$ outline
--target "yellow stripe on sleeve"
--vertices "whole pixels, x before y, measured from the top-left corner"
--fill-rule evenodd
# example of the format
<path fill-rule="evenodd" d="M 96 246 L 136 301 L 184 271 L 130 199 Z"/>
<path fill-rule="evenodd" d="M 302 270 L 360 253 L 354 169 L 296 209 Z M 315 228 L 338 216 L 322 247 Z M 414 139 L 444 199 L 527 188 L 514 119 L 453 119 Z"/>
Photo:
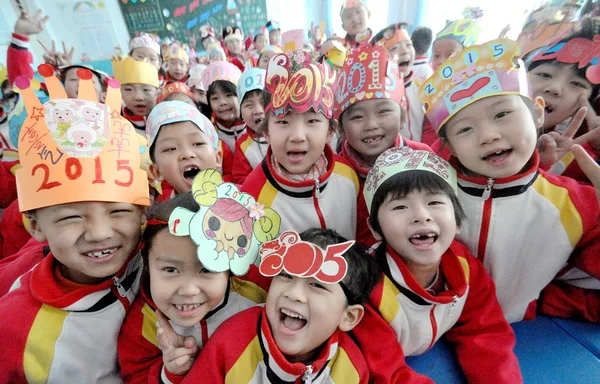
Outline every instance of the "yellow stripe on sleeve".
<path fill-rule="evenodd" d="M 399 290 L 395 287 L 391 280 L 386 276 L 384 276 L 383 281 L 383 289 L 381 301 L 379 305 L 379 311 L 386 322 L 391 323 L 396 316 L 400 308 L 400 305 L 397 299 L 397 295 L 400 294 Z"/>
<path fill-rule="evenodd" d="M 354 366 L 346 352 L 343 348 L 338 348 L 336 356 L 329 363 L 331 370 L 330 376 L 333 383 L 347 384 L 358 383 L 360 382 L 360 378 L 359 374 Z"/>
<path fill-rule="evenodd" d="M 352 168 L 345 164 L 340 162 L 336 162 L 334 168 L 333 172 L 342 176 L 350 180 L 354 183 L 356 192 L 358 194 L 360 186 L 359 185 L 359 181 L 355 171 Z"/>
<path fill-rule="evenodd" d="M 254 140 L 253 141 L 252 137 L 248 136 L 240 145 L 241 150 L 245 153 L 250 146 Z"/>
<path fill-rule="evenodd" d="M 24 372 L 28 383 L 46 383 L 48 379 L 50 368 L 54 359 L 55 347 L 57 341 L 62 331 L 64 322 L 69 312 L 65 311 L 43 304 L 37 314 L 30 331 L 26 343 L 23 361 Z"/>
<path fill-rule="evenodd" d="M 469 285 L 470 279 L 469 281 L 470 275 L 470 267 L 466 258 L 461 256 L 459 256 L 458 259 L 459 260 L 464 272 L 466 281 Z"/>
<path fill-rule="evenodd" d="M 225 378 L 225 384 L 249 383 L 255 374 L 259 363 L 264 360 L 258 336 L 256 336 L 248 345 L 243 353 L 228 372 Z"/>
<path fill-rule="evenodd" d="M 157 319 L 156 314 L 154 310 L 146 303 L 142 308 L 143 319 L 142 330 L 142 335 L 146 340 L 154 345 L 158 348 L 159 347 L 156 334 L 157 330 L 157 325 L 156 327 Z"/>
<path fill-rule="evenodd" d="M 273 186 L 267 181 L 261 190 L 258 197 L 257 202 L 266 206 L 267 207 L 272 207 L 274 200 L 278 193 L 277 189 Z"/>
<path fill-rule="evenodd" d="M 267 292 L 259 286 L 253 282 L 232 277 L 232 288 L 235 292 L 249 300 L 253 301 L 254 303 L 261 304 L 266 302 Z"/>

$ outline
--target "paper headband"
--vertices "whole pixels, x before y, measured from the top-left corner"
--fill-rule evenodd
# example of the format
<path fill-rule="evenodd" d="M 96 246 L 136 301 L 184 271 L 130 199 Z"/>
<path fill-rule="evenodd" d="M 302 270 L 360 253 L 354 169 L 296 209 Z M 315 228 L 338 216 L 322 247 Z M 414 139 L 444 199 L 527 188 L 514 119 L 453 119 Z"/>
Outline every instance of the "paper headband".
<path fill-rule="evenodd" d="M 146 122 L 146 136 L 148 143 L 148 147 L 152 146 L 162 126 L 173 123 L 189 121 L 195 124 L 204 134 L 216 151 L 219 148 L 218 135 L 213 124 L 197 109 L 187 103 L 180 101 L 166 101 L 158 104 L 153 108 Z"/>
<path fill-rule="evenodd" d="M 171 43 L 164 53 L 164 59 L 167 61 L 173 59 L 178 59 L 184 61 L 185 63 L 189 63 L 189 57 L 188 48 L 185 44 L 181 45 L 178 43 Z"/>
<path fill-rule="evenodd" d="M 196 213 L 178 206 L 169 217 L 169 227 L 170 233 L 176 236 L 189 236 L 197 246 L 197 256 L 203 266 L 213 272 L 224 272 L 228 270 L 238 276 L 246 274 L 250 267 L 256 260 L 261 243 L 273 240 L 279 232 L 280 218 L 276 212 L 257 203 L 253 197 L 245 193 L 241 193 L 233 183 L 223 183 L 221 174 L 215 170 L 202 170 L 194 179 L 192 186 L 192 191 L 195 201 L 201 206 Z"/>
<path fill-rule="evenodd" d="M 255 67 L 248 69 L 242 73 L 237 85 L 237 95 L 239 104 L 241 105 L 245 95 L 249 92 L 255 90 L 263 90 L 266 74 L 266 70 Z"/>
<path fill-rule="evenodd" d="M 194 98 L 189 87 L 185 84 L 181 82 L 177 81 L 173 81 L 163 86 L 160 90 L 160 95 L 158 96 L 157 103 L 161 103 L 169 96 L 176 93 L 181 93 L 186 95 L 190 97 L 193 102 Z"/>
<path fill-rule="evenodd" d="M 486 97 L 504 94 L 514 94 L 530 97 L 530 89 L 528 84 L 526 70 L 523 62 L 519 60 L 518 65 L 513 62 L 518 50 L 516 42 L 508 39 L 497 39 L 484 44 L 469 47 L 457 54 L 452 56 L 438 68 L 436 72 L 422 85 L 419 91 L 419 97 L 425 104 L 426 113 L 427 117 L 437 131 L 455 114 L 465 107 L 476 101 Z"/>
<path fill-rule="evenodd" d="M 217 61 L 209 64 L 204 71 L 202 75 L 202 81 L 205 87 L 209 87 L 214 81 L 219 80 L 226 80 L 231 82 L 236 85 L 241 75 L 240 69 L 234 65 L 228 62 L 222 61 Z"/>
<path fill-rule="evenodd" d="M 433 173 L 441 178 L 445 181 L 456 191 L 457 187 L 456 172 L 452 166 L 446 161 L 432 152 L 423 150 L 414 150 L 408 147 L 394 147 L 387 150 L 379 156 L 374 165 L 367 176 L 363 193 L 367 207 L 370 213 L 373 199 L 379 187 L 387 180 L 391 177 L 402 172 L 415 171 L 425 171 Z"/>
<path fill-rule="evenodd" d="M 146 47 L 152 49 L 160 58 L 160 46 L 158 42 L 150 35 L 146 33 L 141 33 L 141 35 L 137 36 L 130 40 L 129 45 L 129 50 L 130 54 L 134 49 L 139 48 Z"/>
<path fill-rule="evenodd" d="M 364 100 L 381 99 L 392 99 L 402 106 L 406 106 L 404 85 L 400 78 L 397 63 L 391 59 L 386 49 L 380 46 L 363 45 L 364 46 L 351 50 L 337 81 L 335 96 L 335 115 L 337 120 L 351 105 Z"/>
<path fill-rule="evenodd" d="M 224 42 L 226 42 L 235 39 L 242 41 L 244 37 L 242 32 L 240 28 L 238 27 L 227 26 L 223 31 L 223 36 Z"/>
<path fill-rule="evenodd" d="M 157 88 L 159 87 L 159 83 L 158 72 L 155 66 L 143 61 L 137 61 L 130 56 L 124 57 L 120 56 L 112 58 L 112 64 L 114 76 L 121 84 L 145 84 L 153 86 Z"/>
<path fill-rule="evenodd" d="M 335 80 L 335 74 L 327 65 L 319 64 L 311 54 L 300 51 L 294 51 L 287 54 L 278 54 L 272 57 L 268 65 L 265 84 L 265 88 L 271 95 L 271 100 L 265 109 L 265 113 L 272 112 L 279 119 L 291 111 L 301 113 L 311 110 L 322 113 L 328 118 L 333 117 L 333 88 Z"/>
<path fill-rule="evenodd" d="M 312 277 L 323 283 L 333 284 L 341 282 L 347 274 L 348 268 L 347 262 L 342 255 L 352 247 L 355 241 L 348 241 L 340 244 L 330 245 L 324 250 L 315 244 L 301 240 L 299 234 L 293 231 L 286 231 L 275 240 L 263 243 L 259 252 L 261 259 L 259 269 L 262 275 L 269 277 L 276 276 L 282 271 L 295 276 L 306 278 Z"/>
<path fill-rule="evenodd" d="M 449 21 L 447 23 L 443 30 L 436 35 L 435 40 L 438 40 L 444 38 L 451 38 L 461 43 L 463 47 L 467 47 L 476 44 L 482 29 L 478 25 L 478 19 L 464 18 L 459 20 Z"/>
<path fill-rule="evenodd" d="M 382 45 L 387 49 L 389 49 L 394 45 L 402 41 L 411 40 L 407 30 L 403 28 L 398 28 L 397 25 L 393 28 L 389 28 L 384 31 L 382 39 L 377 44 Z"/>
<path fill-rule="evenodd" d="M 69 99 L 50 65 L 42 64 L 37 69 L 45 79 L 45 83 L 50 95 L 50 100 L 42 105 L 30 86 L 30 80 L 24 77 L 17 77 L 15 84 L 24 99 L 27 115 L 19 134 L 19 159 L 21 167 L 16 172 L 20 211 L 24 211 L 71 202 L 90 201 L 124 202 L 141 205 L 149 205 L 147 174 L 140 166 L 140 149 L 135 131 L 132 125 L 120 115 L 121 101 L 120 84 L 112 79 L 108 84 L 105 105 L 98 102 L 91 72 L 83 69 L 78 70 L 79 82 L 78 99 Z"/>
<path fill-rule="evenodd" d="M 344 0 L 340 10 L 340 17 L 342 18 L 345 10 L 357 7 L 361 5 L 365 5 L 366 8 L 366 0 Z"/>

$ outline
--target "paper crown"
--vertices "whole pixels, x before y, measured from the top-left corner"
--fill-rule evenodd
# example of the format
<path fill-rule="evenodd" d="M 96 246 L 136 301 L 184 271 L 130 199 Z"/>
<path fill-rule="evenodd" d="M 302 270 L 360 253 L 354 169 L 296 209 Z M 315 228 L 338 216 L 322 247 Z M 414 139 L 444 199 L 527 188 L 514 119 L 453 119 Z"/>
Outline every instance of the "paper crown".
<path fill-rule="evenodd" d="M 160 46 L 158 42 L 154 38 L 154 37 L 146 33 L 142 33 L 138 36 L 137 36 L 130 40 L 129 45 L 129 53 L 131 54 L 134 49 L 139 48 L 146 47 L 152 49 L 160 58 Z"/>
<path fill-rule="evenodd" d="M 520 59 L 516 65 L 513 61 L 517 55 L 518 48 L 516 42 L 508 39 L 497 39 L 481 45 L 472 46 L 452 56 L 438 68 L 434 74 L 422 85 L 419 91 L 419 97 L 425 104 L 426 113 L 427 117 L 437 131 L 455 114 L 465 107 L 476 101 L 486 97 L 505 94 L 515 94 L 530 97 L 530 89 L 528 84 L 526 70 L 523 62 Z"/>
<path fill-rule="evenodd" d="M 149 148 L 153 145 L 161 127 L 165 125 L 180 122 L 189 121 L 195 124 L 202 131 L 213 147 L 217 150 L 219 149 L 218 135 L 213 124 L 197 109 L 187 103 L 180 101 L 166 101 L 156 105 L 152 110 L 146 122 L 146 137 Z"/>
<path fill-rule="evenodd" d="M 226 54 L 223 48 L 219 42 L 215 42 L 210 44 L 209 44 L 207 48 L 208 57 L 210 61 L 226 61 Z"/>
<path fill-rule="evenodd" d="M 120 86 L 117 81 L 109 80 L 105 105 L 97 101 L 91 72 L 82 69 L 78 70 L 79 82 L 79 99 L 69 99 L 50 65 L 42 64 L 37 70 L 43 76 L 51 99 L 42 105 L 35 95 L 27 78 L 19 76 L 14 83 L 20 90 L 26 106 L 27 116 L 19 135 L 19 157 L 21 168 L 16 171 L 17 186 L 20 210 L 24 212 L 44 207 L 73 202 L 93 201 L 125 202 L 140 205 L 149 205 L 147 174 L 140 166 L 140 152 L 136 133 L 132 125 L 120 115 L 121 101 Z"/>
<path fill-rule="evenodd" d="M 444 38 L 451 38 L 460 42 L 465 47 L 467 47 L 476 44 L 482 30 L 479 26 L 478 19 L 470 18 L 466 17 L 460 20 L 448 21 L 443 30 L 436 35 L 435 40 L 438 40 Z"/>
<path fill-rule="evenodd" d="M 279 46 L 273 45 L 269 45 L 265 47 L 264 47 L 262 51 L 260 52 L 261 54 L 265 52 L 270 51 L 280 54 L 281 53 L 283 53 L 283 51 Z"/>
<path fill-rule="evenodd" d="M 130 56 L 124 57 L 120 56 L 112 58 L 112 64 L 114 76 L 121 84 L 145 84 L 153 86 L 157 88 L 159 87 L 159 82 L 158 73 L 156 67 L 144 61 L 137 61 Z"/>
<path fill-rule="evenodd" d="M 342 113 L 355 103 L 366 100 L 381 99 L 390 99 L 397 102 L 400 106 L 406 107 L 404 84 L 400 77 L 397 63 L 391 59 L 386 49 L 381 46 L 372 46 L 368 44 L 351 50 L 345 62 L 337 82 L 335 96 L 335 116 L 338 120 Z"/>
<path fill-rule="evenodd" d="M 335 81 L 335 73 L 326 65 L 317 63 L 314 55 L 300 51 L 294 51 L 287 54 L 278 54 L 272 57 L 268 65 L 265 84 L 265 88 L 271 95 L 271 100 L 265 109 L 265 113 L 272 112 L 279 119 L 291 111 L 301 113 L 311 110 L 322 113 L 328 118 L 333 117 L 333 89 Z"/>
<path fill-rule="evenodd" d="M 163 86 L 160 90 L 160 94 L 157 100 L 157 103 L 163 102 L 167 97 L 171 95 L 176 93 L 180 93 L 184 94 L 188 96 L 194 101 L 194 97 L 189 87 L 185 84 L 181 82 L 177 81 L 172 81 Z"/>
<path fill-rule="evenodd" d="M 168 46 L 164 53 L 164 57 L 165 61 L 173 59 L 178 59 L 183 61 L 188 64 L 189 60 L 189 48 L 184 44 L 179 44 L 178 42 L 174 42 Z"/>
<path fill-rule="evenodd" d="M 70 65 L 62 66 L 58 68 L 58 72 L 60 76 L 60 78 L 64 83 L 64 77 L 67 71 L 74 68 L 79 68 L 86 69 L 93 73 L 93 74 L 99 78 L 99 81 L 105 84 L 107 80 L 110 76 L 106 73 L 102 71 L 98 70 L 94 68 L 90 65 L 82 64 L 72 64 Z"/>
<path fill-rule="evenodd" d="M 250 267 L 255 261 L 262 243 L 273 240 L 278 235 L 280 224 L 280 216 L 273 210 L 257 203 L 251 195 L 245 193 L 241 193 L 233 183 L 223 183 L 221 174 L 215 170 L 203 170 L 195 176 L 192 186 L 192 194 L 200 207 L 197 213 L 178 206 L 169 217 L 169 228 L 171 233 L 176 236 L 189 236 L 197 246 L 197 256 L 204 267 L 213 272 L 224 272 L 229 270 L 234 274 L 239 276 L 246 274 Z"/>
<path fill-rule="evenodd" d="M 357 7 L 362 4 L 366 6 L 366 0 L 343 0 L 343 2 L 340 11 L 340 17 L 343 17 L 343 14 L 346 9 L 349 9 Z"/>
<path fill-rule="evenodd" d="M 331 45 L 324 53 L 325 60 L 331 65 L 338 67 L 342 67 L 347 56 L 347 50 L 341 42 L 336 39 L 331 40 Z M 327 41 L 322 45 L 329 45 Z"/>
<path fill-rule="evenodd" d="M 240 69 L 234 65 L 228 62 L 222 61 L 217 61 L 209 64 L 204 71 L 202 75 L 202 81 L 205 87 L 209 87 L 214 81 L 219 80 L 226 80 L 231 82 L 236 85 L 241 75 Z"/>
<path fill-rule="evenodd" d="M 271 20 L 267 22 L 266 27 L 269 33 L 270 32 L 277 30 L 280 30 L 280 26 L 278 22 L 274 20 Z"/>
<path fill-rule="evenodd" d="M 446 161 L 432 152 L 424 150 L 414 150 L 406 146 L 404 147 L 394 147 L 387 150 L 380 155 L 372 168 L 369 172 L 366 179 L 363 193 L 367 207 L 371 214 L 371 206 L 375 195 L 380 186 L 388 179 L 397 174 L 410 171 L 425 171 L 433 173 L 441 178 L 445 181 L 456 191 L 457 187 L 456 172 L 452 166 Z"/>
<path fill-rule="evenodd" d="M 347 262 L 342 255 L 354 245 L 354 240 L 329 246 L 324 250 L 315 244 L 301 240 L 299 234 L 293 231 L 286 231 L 276 239 L 262 244 L 259 253 L 261 259 L 259 269 L 261 274 L 268 277 L 276 276 L 283 271 L 291 275 L 306 278 L 312 277 L 321 282 L 332 284 L 341 282 L 348 272 Z"/>
<path fill-rule="evenodd" d="M 200 90 L 206 90 L 202 81 L 202 76 L 207 66 L 200 64 L 191 68 L 189 72 L 189 77 L 186 84 L 190 87 L 194 87 Z"/>
<path fill-rule="evenodd" d="M 264 86 L 266 74 L 266 70 L 255 67 L 248 69 L 242 73 L 237 85 L 237 96 L 239 104 L 241 105 L 245 95 L 249 92 L 255 90 L 264 90 Z"/>
<path fill-rule="evenodd" d="M 386 49 L 390 49 L 394 45 L 402 41 L 411 40 L 407 30 L 403 28 L 399 28 L 397 24 L 392 28 L 387 28 L 384 32 L 381 40 L 377 42 L 377 45 L 383 45 Z"/>
<path fill-rule="evenodd" d="M 225 42 L 235 39 L 242 41 L 244 37 L 241 29 L 237 26 L 228 26 L 223 29 L 223 38 Z"/>

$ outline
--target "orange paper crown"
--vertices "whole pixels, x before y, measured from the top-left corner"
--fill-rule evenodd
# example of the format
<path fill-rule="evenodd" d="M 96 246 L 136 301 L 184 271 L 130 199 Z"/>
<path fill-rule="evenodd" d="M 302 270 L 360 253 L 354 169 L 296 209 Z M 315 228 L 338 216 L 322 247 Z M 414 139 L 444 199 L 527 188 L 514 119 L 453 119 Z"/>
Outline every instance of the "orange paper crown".
<path fill-rule="evenodd" d="M 24 99 L 27 115 L 19 135 L 19 158 L 21 167 L 16 173 L 19 207 L 22 212 L 60 204 L 85 201 L 125 202 L 140 205 L 149 205 L 147 174 L 140 166 L 140 153 L 137 136 L 132 125 L 120 115 L 121 102 L 120 85 L 116 80 L 109 80 L 105 104 L 101 104 L 97 100 L 91 72 L 82 68 L 77 71 L 79 78 L 79 99 L 69 99 L 50 65 L 43 64 L 38 67 L 38 72 L 43 76 L 51 99 L 42 105 L 34 93 L 27 78 L 20 76 L 15 81 L 15 86 L 19 88 Z"/>
<path fill-rule="evenodd" d="M 388 28 L 384 33 L 382 39 L 377 44 L 383 45 L 386 49 L 390 49 L 394 45 L 402 41 L 411 40 L 407 30 L 403 28 L 398 28 L 397 25 L 393 28 Z"/>
<path fill-rule="evenodd" d="M 194 101 L 194 97 L 189 87 L 184 83 L 176 81 L 173 81 L 163 86 L 160 90 L 160 94 L 157 100 L 158 103 L 162 102 L 169 96 L 176 93 L 180 93 L 184 94 L 188 96 Z"/>

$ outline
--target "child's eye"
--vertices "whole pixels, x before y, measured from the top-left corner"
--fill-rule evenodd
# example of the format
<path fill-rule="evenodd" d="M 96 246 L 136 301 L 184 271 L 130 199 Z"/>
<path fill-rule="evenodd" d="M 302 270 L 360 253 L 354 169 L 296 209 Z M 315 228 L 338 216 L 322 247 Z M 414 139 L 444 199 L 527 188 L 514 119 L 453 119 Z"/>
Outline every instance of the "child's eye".
<path fill-rule="evenodd" d="M 536 73 L 536 75 L 542 78 L 545 78 L 549 79 L 553 77 L 549 74 L 544 72 L 538 72 L 540 73 Z"/>
<path fill-rule="evenodd" d="M 352 121 L 356 121 L 362 119 L 363 117 L 364 116 L 358 114 L 356 115 L 351 116 L 349 120 Z"/>
<path fill-rule="evenodd" d="M 132 211 L 128 209 L 114 209 L 116 210 L 112 210 L 111 213 L 112 214 L 127 213 L 131 213 Z"/>
<path fill-rule="evenodd" d="M 202 142 L 197 142 L 193 144 L 195 145 L 193 146 L 201 146 L 205 144 Z"/>
<path fill-rule="evenodd" d="M 165 153 L 174 151 L 177 149 L 174 147 L 166 147 L 168 148 L 165 148 L 160 152 Z"/>
<path fill-rule="evenodd" d="M 172 273 L 176 273 L 179 271 L 174 267 L 163 267 L 165 268 L 161 269 L 167 273 L 172 274 Z"/>
<path fill-rule="evenodd" d="M 459 129 L 456 134 L 459 135 L 459 134 L 463 134 L 470 131 L 473 128 L 469 127 L 462 127 L 464 128 Z"/>
<path fill-rule="evenodd" d="M 60 218 L 56 221 L 57 223 L 60 222 L 64 222 L 69 220 L 73 220 L 80 219 L 80 216 L 76 215 L 70 215 L 72 216 L 68 216 Z"/>
<path fill-rule="evenodd" d="M 320 284 L 322 283 L 318 283 L 314 282 L 316 283 L 310 283 L 310 286 L 320 289 L 325 290 L 327 290 L 324 285 Z"/>
<path fill-rule="evenodd" d="M 432 201 L 427 204 L 431 206 L 439 205 L 443 205 L 444 203 L 440 201 Z"/>
<path fill-rule="evenodd" d="M 316 124 L 320 122 L 322 120 L 316 119 L 310 119 L 309 121 L 308 119 L 308 124 Z"/>
<path fill-rule="evenodd" d="M 510 115 L 510 111 L 503 111 L 495 115 L 494 119 L 500 119 L 508 115 L 509 113 Z"/>
<path fill-rule="evenodd" d="M 284 120 L 277 120 L 276 119 L 275 124 L 280 125 L 287 125 L 288 123 L 288 121 Z"/>
<path fill-rule="evenodd" d="M 577 81 L 572 81 L 571 84 L 575 86 L 576 87 L 577 87 L 585 89 L 589 88 L 587 86 L 587 85 L 581 82 Z"/>
<path fill-rule="evenodd" d="M 286 279 L 292 279 L 292 276 L 285 272 L 286 271 L 281 271 L 278 276 L 283 278 Z"/>
<path fill-rule="evenodd" d="M 394 207 L 393 210 L 404 210 L 408 208 L 407 206 L 403 205 L 398 205 Z"/>
<path fill-rule="evenodd" d="M 201 269 L 200 274 L 211 273 L 213 272 L 211 271 L 210 270 L 206 268 L 202 268 L 202 271 Z"/>
<path fill-rule="evenodd" d="M 380 114 L 382 114 L 386 113 L 391 112 L 391 109 L 382 109 L 380 112 Z"/>

